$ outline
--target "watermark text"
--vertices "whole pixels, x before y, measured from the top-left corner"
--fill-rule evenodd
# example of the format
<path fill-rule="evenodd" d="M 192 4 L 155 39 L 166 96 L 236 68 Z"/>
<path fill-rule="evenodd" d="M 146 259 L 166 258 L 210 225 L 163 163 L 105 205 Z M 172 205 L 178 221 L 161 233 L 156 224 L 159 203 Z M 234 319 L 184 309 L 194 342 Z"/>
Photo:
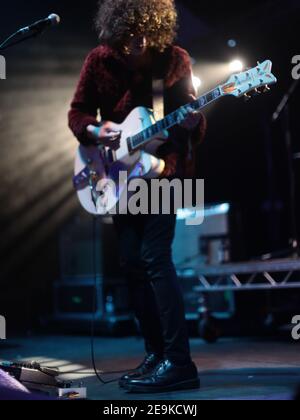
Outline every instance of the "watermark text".
<path fill-rule="evenodd" d="M 300 55 L 295 55 L 292 59 L 292 63 L 294 66 L 292 70 L 292 76 L 294 80 L 299 80 L 300 78 Z"/>
<path fill-rule="evenodd" d="M 0 340 L 5 340 L 6 338 L 6 321 L 5 317 L 0 315 Z"/>
<path fill-rule="evenodd" d="M 0 78 L 1 80 L 5 80 L 6 78 L 6 60 L 4 56 L 0 55 Z"/>
<path fill-rule="evenodd" d="M 292 338 L 297 341 L 300 340 L 300 315 L 296 315 L 298 316 L 294 316 L 294 318 L 292 320 L 292 325 L 294 325 L 293 329 L 292 330 Z"/>
<path fill-rule="evenodd" d="M 118 214 L 145 215 L 156 215 L 161 214 L 165 215 L 176 214 L 181 209 L 190 209 L 190 215 L 186 219 L 186 224 L 192 226 L 202 225 L 204 218 L 204 180 L 196 179 L 197 180 L 187 179 L 183 180 L 179 179 L 152 179 L 147 181 L 141 178 L 130 179 L 128 180 L 126 171 L 120 171 L 117 182 L 110 178 L 102 178 L 95 187 L 93 191 L 93 196 L 96 207 L 99 214 L 107 214 L 114 215 Z"/>

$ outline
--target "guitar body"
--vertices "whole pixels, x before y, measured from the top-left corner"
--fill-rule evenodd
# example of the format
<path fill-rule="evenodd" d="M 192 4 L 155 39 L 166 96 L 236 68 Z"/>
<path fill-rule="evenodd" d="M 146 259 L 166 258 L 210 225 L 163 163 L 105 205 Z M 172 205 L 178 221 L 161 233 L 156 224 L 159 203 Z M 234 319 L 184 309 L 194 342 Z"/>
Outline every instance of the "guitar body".
<path fill-rule="evenodd" d="M 105 215 L 112 211 L 121 201 L 121 197 L 127 189 L 128 181 L 135 178 L 156 178 L 162 173 L 165 167 L 164 161 L 155 157 L 154 154 L 158 147 L 167 138 L 162 134 L 158 137 L 154 138 L 143 149 L 131 153 L 128 147 L 127 139 L 139 133 L 145 129 L 153 125 L 155 121 L 152 111 L 143 107 L 138 107 L 133 110 L 122 124 L 118 125 L 118 129 L 121 133 L 120 148 L 116 151 L 110 151 L 102 147 L 94 146 L 85 147 L 81 145 L 76 153 L 74 182 L 80 203 L 87 212 L 94 215 Z M 127 178 L 118 179 L 120 172 L 126 172 Z"/>
<path fill-rule="evenodd" d="M 155 157 L 156 149 L 169 137 L 162 133 L 181 122 L 182 107 L 170 114 L 160 121 L 156 122 L 152 111 L 143 107 L 138 107 L 132 111 L 123 123 L 119 125 L 118 129 L 121 133 L 120 148 L 114 152 L 101 146 L 97 147 L 86 147 L 80 146 L 76 155 L 74 183 L 81 205 L 90 213 L 96 215 L 103 215 L 114 212 L 118 204 L 118 212 L 122 211 L 123 207 L 127 207 L 127 200 L 121 200 L 128 191 L 128 181 L 133 179 L 150 178 L 156 178 L 162 173 L 165 167 L 165 162 Z M 230 95 L 239 98 L 245 96 L 249 99 L 253 91 L 255 95 L 269 91 L 269 85 L 277 82 L 276 77 L 271 73 L 272 65 L 271 60 L 266 60 L 255 67 L 239 74 L 232 75 L 225 84 L 220 85 L 184 107 L 188 112 L 201 110 L 211 103 L 225 96 Z"/>

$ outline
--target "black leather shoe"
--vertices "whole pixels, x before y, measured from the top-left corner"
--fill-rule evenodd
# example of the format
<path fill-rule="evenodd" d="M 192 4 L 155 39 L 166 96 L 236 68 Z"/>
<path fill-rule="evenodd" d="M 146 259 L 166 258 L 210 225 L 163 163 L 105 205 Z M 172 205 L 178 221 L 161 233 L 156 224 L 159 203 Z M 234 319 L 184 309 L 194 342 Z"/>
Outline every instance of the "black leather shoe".
<path fill-rule="evenodd" d="M 152 373 L 139 378 L 128 380 L 124 387 L 127 391 L 135 393 L 158 393 L 182 390 L 196 389 L 200 387 L 200 382 L 197 369 L 194 363 L 182 366 L 177 365 L 168 360 L 163 360 Z"/>
<path fill-rule="evenodd" d="M 162 361 L 163 357 L 161 357 L 155 354 L 149 354 L 149 355 L 145 357 L 144 361 L 135 369 L 122 377 L 119 381 L 119 386 L 124 389 L 126 382 L 127 384 L 128 380 L 136 379 L 144 375 L 146 375 L 152 372 L 159 364 Z"/>

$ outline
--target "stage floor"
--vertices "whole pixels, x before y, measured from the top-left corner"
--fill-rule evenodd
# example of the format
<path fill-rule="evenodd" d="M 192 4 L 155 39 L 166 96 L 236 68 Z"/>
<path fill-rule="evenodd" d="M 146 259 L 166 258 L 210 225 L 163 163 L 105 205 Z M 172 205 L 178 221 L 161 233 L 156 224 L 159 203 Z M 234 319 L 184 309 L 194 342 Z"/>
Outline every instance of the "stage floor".
<path fill-rule="evenodd" d="M 117 383 L 102 385 L 97 381 L 91 368 L 90 353 L 90 341 L 88 337 L 76 336 L 31 336 L 26 338 L 11 339 L 0 343 L 0 360 L 15 361 L 20 359 L 30 361 L 34 360 L 46 365 L 60 368 L 62 372 L 74 372 L 74 375 L 67 374 L 62 378 L 82 381 L 88 387 L 88 399 L 99 400 L 204 400 L 210 399 L 285 400 L 293 398 L 300 381 L 300 358 L 299 343 L 286 340 L 258 339 L 224 339 L 213 345 L 209 345 L 198 339 L 191 339 L 193 357 L 198 367 L 200 376 L 202 380 L 202 388 L 196 391 L 188 392 L 176 392 L 168 394 L 142 395 L 129 394 L 119 389 Z M 135 367 L 143 357 L 143 345 L 141 340 L 136 338 L 105 338 L 97 337 L 95 343 L 96 359 L 99 370 L 108 371 L 125 370 Z M 102 377 L 106 380 L 119 377 L 118 375 L 106 375 Z"/>

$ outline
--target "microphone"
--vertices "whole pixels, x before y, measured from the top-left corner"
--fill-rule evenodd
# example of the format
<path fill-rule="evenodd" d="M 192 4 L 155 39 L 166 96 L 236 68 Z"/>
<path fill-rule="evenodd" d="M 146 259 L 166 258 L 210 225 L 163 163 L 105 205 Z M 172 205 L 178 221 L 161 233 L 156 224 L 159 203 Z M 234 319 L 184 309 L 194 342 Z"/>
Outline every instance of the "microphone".
<path fill-rule="evenodd" d="M 60 16 L 57 16 L 59 15 L 52 13 L 54 14 L 51 14 L 46 18 L 38 21 L 29 26 L 22 28 L 17 33 L 24 34 L 34 31 L 37 32 L 41 32 L 49 26 L 54 26 L 59 24 L 61 20 Z"/>

